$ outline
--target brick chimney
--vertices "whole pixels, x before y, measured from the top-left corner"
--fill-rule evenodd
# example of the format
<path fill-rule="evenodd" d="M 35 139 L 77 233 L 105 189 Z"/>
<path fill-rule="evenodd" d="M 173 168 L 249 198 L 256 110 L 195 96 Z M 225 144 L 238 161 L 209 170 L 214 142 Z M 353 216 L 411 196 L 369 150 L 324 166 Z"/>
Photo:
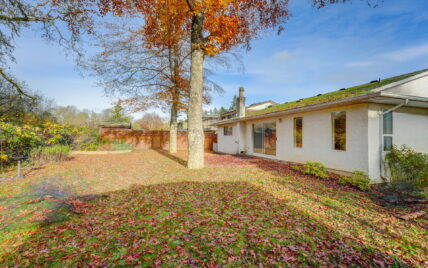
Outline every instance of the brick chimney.
<path fill-rule="evenodd" d="M 239 118 L 244 117 L 245 117 L 245 103 L 244 88 L 242 87 L 240 87 L 239 92 L 239 96 L 237 100 L 237 115 Z"/>

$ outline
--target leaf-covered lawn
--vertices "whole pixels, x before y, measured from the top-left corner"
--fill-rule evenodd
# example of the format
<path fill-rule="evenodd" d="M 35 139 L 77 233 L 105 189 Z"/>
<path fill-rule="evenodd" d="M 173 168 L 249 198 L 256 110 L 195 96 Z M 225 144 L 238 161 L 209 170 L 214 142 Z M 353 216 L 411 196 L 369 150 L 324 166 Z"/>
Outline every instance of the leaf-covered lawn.
<path fill-rule="evenodd" d="M 409 265 L 422 267 L 427 265 L 427 220 L 422 218 L 416 221 L 404 222 L 394 217 L 392 209 L 382 207 L 364 193 L 337 184 L 331 180 L 324 181 L 299 174 L 287 165 L 259 159 L 210 154 L 206 155 L 207 168 L 195 172 L 184 168 L 184 152 L 173 156 L 158 151 L 140 151 L 123 155 L 82 155 L 63 163 L 52 164 L 31 172 L 24 180 L 0 183 L 0 261 L 10 266 L 38 265 L 65 266 L 139 265 L 148 266 L 251 266 L 255 265 L 326 266 L 364 266 Z"/>

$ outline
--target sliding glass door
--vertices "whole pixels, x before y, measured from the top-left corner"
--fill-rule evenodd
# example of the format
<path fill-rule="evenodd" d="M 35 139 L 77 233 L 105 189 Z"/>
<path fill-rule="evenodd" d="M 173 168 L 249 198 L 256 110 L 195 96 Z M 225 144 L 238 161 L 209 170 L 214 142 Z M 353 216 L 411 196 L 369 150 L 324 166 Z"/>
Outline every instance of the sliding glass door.
<path fill-rule="evenodd" d="M 276 122 L 271 122 L 267 123 L 261 123 L 253 124 L 253 147 L 255 153 L 260 153 L 270 155 L 276 155 L 276 138 L 277 140 L 276 131 Z"/>

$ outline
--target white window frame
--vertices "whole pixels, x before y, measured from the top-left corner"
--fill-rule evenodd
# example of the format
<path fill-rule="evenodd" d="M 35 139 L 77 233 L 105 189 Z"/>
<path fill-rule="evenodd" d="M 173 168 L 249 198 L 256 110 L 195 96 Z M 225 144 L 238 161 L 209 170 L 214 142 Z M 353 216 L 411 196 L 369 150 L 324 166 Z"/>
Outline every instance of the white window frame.
<path fill-rule="evenodd" d="M 331 118 L 331 135 L 332 149 L 337 152 L 346 152 L 348 148 L 348 135 L 347 137 L 348 130 L 348 114 L 346 110 L 341 110 L 343 111 L 338 111 L 332 112 L 330 116 Z M 345 115 L 345 149 L 336 149 L 335 144 L 335 133 L 334 118 L 334 114 L 338 114 L 336 113 L 344 113 Z"/>
<path fill-rule="evenodd" d="M 293 120 L 293 138 L 294 148 L 303 148 L 303 117 L 294 117 Z M 302 125 L 301 130 L 302 134 L 301 141 L 301 146 L 297 146 L 297 142 L 296 129 L 296 121 L 297 119 L 301 119 Z"/>
<path fill-rule="evenodd" d="M 224 126 L 223 129 L 223 135 L 226 136 L 233 136 L 233 126 Z M 230 134 L 226 134 L 226 128 L 230 128 Z"/>
<path fill-rule="evenodd" d="M 394 115 L 393 111 L 390 111 L 392 124 L 391 127 L 391 134 L 385 134 L 384 131 L 384 125 L 385 123 L 384 118 L 386 114 L 388 114 L 389 113 L 383 114 L 382 118 L 381 116 L 382 124 L 382 150 L 385 154 L 386 153 L 390 152 L 390 150 L 385 150 L 385 138 L 387 137 L 391 137 L 392 143 L 391 141 L 391 146 L 393 146 L 394 136 L 393 138 L 394 130 Z M 384 111 L 387 111 L 387 109 L 384 109 Z"/>

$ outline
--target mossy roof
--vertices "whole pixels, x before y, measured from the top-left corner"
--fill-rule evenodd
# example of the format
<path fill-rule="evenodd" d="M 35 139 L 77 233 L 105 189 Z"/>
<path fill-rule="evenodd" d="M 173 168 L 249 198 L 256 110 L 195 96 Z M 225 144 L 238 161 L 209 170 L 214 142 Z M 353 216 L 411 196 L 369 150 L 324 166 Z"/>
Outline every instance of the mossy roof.
<path fill-rule="evenodd" d="M 295 101 L 277 105 L 261 110 L 248 112 L 246 116 L 247 117 L 289 110 L 295 108 L 299 108 L 311 105 L 326 103 L 343 99 L 351 97 L 359 96 L 368 94 L 373 93 L 373 90 L 392 83 L 420 74 L 424 72 L 428 71 L 428 69 L 424 69 L 419 71 L 392 77 L 386 79 L 380 80 L 380 82 L 369 83 L 356 86 L 314 96 Z"/>

